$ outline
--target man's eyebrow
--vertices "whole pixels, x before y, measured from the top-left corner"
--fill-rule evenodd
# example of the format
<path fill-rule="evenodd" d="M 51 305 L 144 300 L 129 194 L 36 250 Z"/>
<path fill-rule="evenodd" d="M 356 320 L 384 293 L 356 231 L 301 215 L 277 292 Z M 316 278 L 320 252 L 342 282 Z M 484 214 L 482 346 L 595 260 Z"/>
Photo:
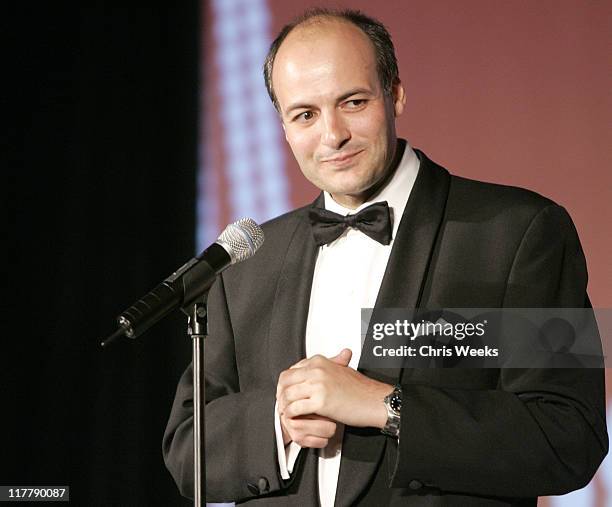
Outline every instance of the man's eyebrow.
<path fill-rule="evenodd" d="M 360 93 L 371 95 L 372 91 L 366 88 L 356 88 L 348 91 L 339 96 L 336 100 L 336 102 L 341 102 L 356 94 L 362 94 Z M 293 111 L 299 109 L 311 109 L 316 106 L 314 106 L 311 104 L 299 102 L 298 103 L 292 104 L 285 110 L 285 114 L 288 115 Z"/>
<path fill-rule="evenodd" d="M 285 114 L 287 114 L 287 115 L 291 112 L 297 109 L 310 109 L 314 107 L 315 106 L 305 103 L 296 103 L 291 105 L 285 110 Z"/>
<path fill-rule="evenodd" d="M 339 97 L 338 96 L 337 102 L 341 102 L 349 98 L 354 95 L 361 94 L 365 94 L 372 95 L 372 91 L 368 89 L 364 88 L 357 88 L 350 90 Z"/>

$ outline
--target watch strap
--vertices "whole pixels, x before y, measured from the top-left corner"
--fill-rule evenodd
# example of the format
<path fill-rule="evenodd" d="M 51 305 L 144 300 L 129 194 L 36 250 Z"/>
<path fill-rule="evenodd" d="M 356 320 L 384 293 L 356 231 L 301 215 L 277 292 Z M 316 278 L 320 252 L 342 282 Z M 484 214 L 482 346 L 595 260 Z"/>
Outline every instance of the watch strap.
<path fill-rule="evenodd" d="M 400 410 L 397 409 L 402 406 L 401 405 L 402 390 L 400 385 L 396 385 L 391 393 L 385 397 L 383 401 L 387 411 L 387 420 L 385 425 L 381 430 L 382 433 L 389 436 L 395 437 L 399 439 L 400 421 Z"/>

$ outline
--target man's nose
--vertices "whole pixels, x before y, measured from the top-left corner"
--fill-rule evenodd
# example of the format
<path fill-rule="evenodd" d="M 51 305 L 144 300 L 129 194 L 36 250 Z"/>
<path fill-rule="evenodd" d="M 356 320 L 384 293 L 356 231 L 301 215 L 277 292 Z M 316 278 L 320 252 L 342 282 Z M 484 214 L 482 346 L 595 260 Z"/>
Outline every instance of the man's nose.
<path fill-rule="evenodd" d="M 323 115 L 323 129 L 321 141 L 323 145 L 333 149 L 339 149 L 350 137 L 350 131 L 346 123 L 339 112 L 333 111 Z"/>

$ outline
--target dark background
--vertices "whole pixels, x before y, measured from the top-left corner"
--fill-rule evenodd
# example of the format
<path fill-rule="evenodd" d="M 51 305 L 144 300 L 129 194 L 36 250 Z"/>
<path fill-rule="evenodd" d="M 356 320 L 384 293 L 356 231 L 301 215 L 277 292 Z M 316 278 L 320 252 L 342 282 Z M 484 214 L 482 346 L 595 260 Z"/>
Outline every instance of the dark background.
<path fill-rule="evenodd" d="M 5 265 L 5 278 L 18 277 L 3 311 L 4 329 L 2 400 L 3 441 L 0 462 L 0 484 L 20 486 L 70 485 L 71 505 L 185 505 L 163 465 L 161 441 L 178 379 L 191 354 L 182 314 L 175 315 L 137 341 L 125 340 L 102 352 L 99 338 L 114 330 L 114 317 L 194 254 L 197 151 L 199 6 L 190 0 L 162 7 L 110 6 L 103 2 L 77 3 L 40 2 L 4 18 L 10 66 L 4 80 L 12 86 L 3 99 L 4 106 L 16 106 L 14 116 L 3 118 L 7 141 L 5 179 L 8 183 L 9 223 L 17 225 L 17 238 L 8 240 L 11 262 Z"/>

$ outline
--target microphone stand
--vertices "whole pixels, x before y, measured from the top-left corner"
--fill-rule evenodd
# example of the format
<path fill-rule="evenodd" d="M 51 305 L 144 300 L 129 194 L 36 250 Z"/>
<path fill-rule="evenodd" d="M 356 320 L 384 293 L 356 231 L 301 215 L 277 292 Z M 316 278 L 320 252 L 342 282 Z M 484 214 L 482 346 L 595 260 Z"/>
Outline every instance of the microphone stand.
<path fill-rule="evenodd" d="M 194 456 L 194 507 L 205 507 L 206 499 L 205 490 L 206 478 L 205 455 L 205 401 L 204 356 L 205 337 L 206 339 L 208 332 L 207 292 L 199 300 L 183 310 L 188 316 L 188 327 L 187 332 L 192 340 L 192 355 L 194 414 L 193 418 Z"/>

